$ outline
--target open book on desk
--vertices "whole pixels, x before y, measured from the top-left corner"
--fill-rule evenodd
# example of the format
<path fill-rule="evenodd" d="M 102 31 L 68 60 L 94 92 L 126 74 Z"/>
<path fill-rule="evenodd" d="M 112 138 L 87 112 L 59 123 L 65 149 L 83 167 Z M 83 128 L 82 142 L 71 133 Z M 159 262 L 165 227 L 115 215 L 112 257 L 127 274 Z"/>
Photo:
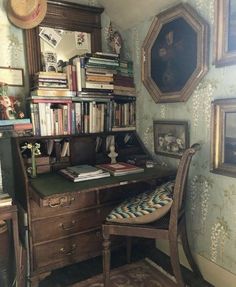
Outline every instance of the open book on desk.
<path fill-rule="evenodd" d="M 83 181 L 108 177 L 110 176 L 110 173 L 98 168 L 92 166 L 86 165 L 81 165 L 77 166 L 74 166 L 68 167 L 64 169 L 62 169 L 58 172 L 66 178 L 74 182 L 78 182 Z"/>
<path fill-rule="evenodd" d="M 109 172 L 113 175 L 115 176 L 119 176 L 136 173 L 142 172 L 145 170 L 142 168 L 128 163 L 122 162 L 117 162 L 119 163 L 109 164 L 103 164 L 97 165 L 97 167 Z"/>

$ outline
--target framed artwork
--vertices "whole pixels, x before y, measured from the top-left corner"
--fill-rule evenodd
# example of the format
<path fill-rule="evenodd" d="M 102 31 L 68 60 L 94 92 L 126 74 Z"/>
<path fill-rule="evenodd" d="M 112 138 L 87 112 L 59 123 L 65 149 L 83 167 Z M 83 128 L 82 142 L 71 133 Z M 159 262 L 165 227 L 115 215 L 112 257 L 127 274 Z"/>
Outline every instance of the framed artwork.
<path fill-rule="evenodd" d="M 235 18 L 236 16 L 236 0 L 216 0 L 215 3 L 216 7 L 215 8 L 215 27 L 216 25 L 215 34 L 215 64 L 217 68 L 222 66 L 236 64 L 236 32 L 235 34 L 236 26 Z"/>
<path fill-rule="evenodd" d="M 24 73 L 23 69 L 19 68 L 5 67 L 0 67 L 0 82 L 8 85 L 9 86 L 24 86 Z"/>
<path fill-rule="evenodd" d="M 188 4 L 180 4 L 162 12 L 156 16 L 143 43 L 142 52 L 143 57 L 142 62 L 142 79 L 145 86 L 153 98 L 155 102 L 179 102 L 187 100 L 197 85 L 208 71 L 208 26 L 205 20 L 198 15 Z"/>
<path fill-rule="evenodd" d="M 223 99 L 221 100 L 215 100 L 212 104 L 212 124 L 211 147 L 211 172 L 222 174 L 228 176 L 236 177 L 236 99 Z"/>
<path fill-rule="evenodd" d="M 189 140 L 188 121 L 160 121 L 158 120 L 153 122 L 154 134 L 154 149 L 156 154 L 172 157 L 179 158 L 181 157 L 185 149 L 189 147 Z"/>

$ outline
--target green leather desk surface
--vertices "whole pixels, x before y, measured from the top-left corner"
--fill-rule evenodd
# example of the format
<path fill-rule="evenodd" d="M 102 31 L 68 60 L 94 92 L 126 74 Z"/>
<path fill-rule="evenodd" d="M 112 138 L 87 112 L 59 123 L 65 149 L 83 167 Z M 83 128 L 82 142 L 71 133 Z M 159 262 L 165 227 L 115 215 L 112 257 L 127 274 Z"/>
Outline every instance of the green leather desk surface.
<path fill-rule="evenodd" d="M 56 195 L 64 194 L 68 192 L 87 191 L 97 189 L 103 189 L 128 184 L 155 179 L 159 179 L 174 175 L 176 174 L 176 170 L 175 170 L 160 166 L 156 166 L 153 168 L 145 168 L 144 172 L 133 174 L 126 175 L 122 176 L 112 176 L 105 178 L 91 180 L 79 182 L 75 183 L 67 179 L 61 175 L 56 173 L 50 173 L 38 175 L 37 178 L 30 179 L 30 184 L 33 189 L 37 192 L 40 198 L 50 197 Z"/>

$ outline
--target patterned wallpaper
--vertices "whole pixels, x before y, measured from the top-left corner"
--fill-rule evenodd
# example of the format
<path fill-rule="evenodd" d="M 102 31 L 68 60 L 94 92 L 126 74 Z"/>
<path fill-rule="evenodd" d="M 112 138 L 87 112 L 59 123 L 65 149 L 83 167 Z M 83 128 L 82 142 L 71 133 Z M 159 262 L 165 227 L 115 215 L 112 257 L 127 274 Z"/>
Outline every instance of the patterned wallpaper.
<path fill-rule="evenodd" d="M 137 104 L 137 123 L 138 131 L 147 146 L 154 156 L 153 143 L 153 120 L 163 119 L 168 120 L 188 120 L 190 128 L 190 143 L 199 142 L 202 146 L 201 151 L 195 156 L 190 173 L 188 185 L 187 208 L 188 231 L 191 245 L 194 251 L 211 261 L 236 274 L 236 193 L 236 179 L 210 173 L 210 108 L 212 100 L 220 98 L 231 98 L 235 97 L 236 88 L 235 81 L 236 66 L 232 66 L 220 68 L 216 68 L 212 65 L 214 49 L 213 45 L 214 41 L 214 0 L 190 0 L 185 2 L 193 6 L 198 12 L 203 17 L 207 20 L 210 26 L 210 51 L 209 72 L 197 87 L 187 102 L 181 103 L 155 104 L 152 98 L 148 93 L 141 81 L 141 46 L 153 19 L 140 23 L 135 27 L 123 32 L 124 41 L 134 62 L 135 78 L 138 93 Z M 173 160 L 163 157 L 157 158 L 168 165 L 176 165 L 178 160 Z"/>
<path fill-rule="evenodd" d="M 155 104 L 153 100 L 141 82 L 141 47 L 151 23 L 151 18 L 126 31 L 120 31 L 123 37 L 124 53 L 125 57 L 132 58 L 134 62 L 135 78 L 138 93 L 137 102 L 137 128 L 146 145 L 154 156 L 153 133 L 153 120 L 161 119 L 172 120 L 188 120 L 190 128 L 190 143 L 201 142 L 202 148 L 198 155 L 194 157 L 192 168 L 189 176 L 187 206 L 188 216 L 188 228 L 191 246 L 197 253 L 236 274 L 236 193 L 236 179 L 213 174 L 209 172 L 210 168 L 210 104 L 213 99 L 235 97 L 236 87 L 235 80 L 236 66 L 216 68 L 211 64 L 213 60 L 214 24 L 214 0 L 189 0 L 188 2 L 209 22 L 211 29 L 210 52 L 210 67 L 209 72 L 193 93 L 187 102 L 181 103 Z M 2 0 L 0 4 L 0 24 L 1 66 L 9 66 L 22 68 L 26 71 L 23 31 L 9 24 L 5 11 L 6 0 Z M 7 143 L 0 147 L 1 155 L 8 154 L 5 160 L 7 180 L 7 189 L 12 190 L 11 158 L 9 150 L 6 151 Z M 27 90 L 27 80 L 24 88 L 10 88 L 9 92 L 24 99 Z M 162 162 L 169 165 L 176 165 L 178 161 L 159 157 Z M 110 20 L 105 13 L 102 20 L 103 27 L 107 27 Z M 81 4 L 96 5 L 97 1 L 81 0 Z"/>

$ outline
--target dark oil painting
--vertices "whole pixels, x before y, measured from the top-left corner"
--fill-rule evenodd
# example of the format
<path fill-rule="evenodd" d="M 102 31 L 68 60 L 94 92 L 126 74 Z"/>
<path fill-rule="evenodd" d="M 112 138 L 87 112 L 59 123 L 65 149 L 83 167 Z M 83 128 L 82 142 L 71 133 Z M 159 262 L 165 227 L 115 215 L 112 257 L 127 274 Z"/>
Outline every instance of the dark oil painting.
<path fill-rule="evenodd" d="M 197 32 L 186 22 L 184 18 L 180 17 L 163 25 L 153 45 L 151 52 L 151 76 L 154 81 L 161 92 L 165 93 L 178 92 L 183 88 L 197 67 Z"/>

